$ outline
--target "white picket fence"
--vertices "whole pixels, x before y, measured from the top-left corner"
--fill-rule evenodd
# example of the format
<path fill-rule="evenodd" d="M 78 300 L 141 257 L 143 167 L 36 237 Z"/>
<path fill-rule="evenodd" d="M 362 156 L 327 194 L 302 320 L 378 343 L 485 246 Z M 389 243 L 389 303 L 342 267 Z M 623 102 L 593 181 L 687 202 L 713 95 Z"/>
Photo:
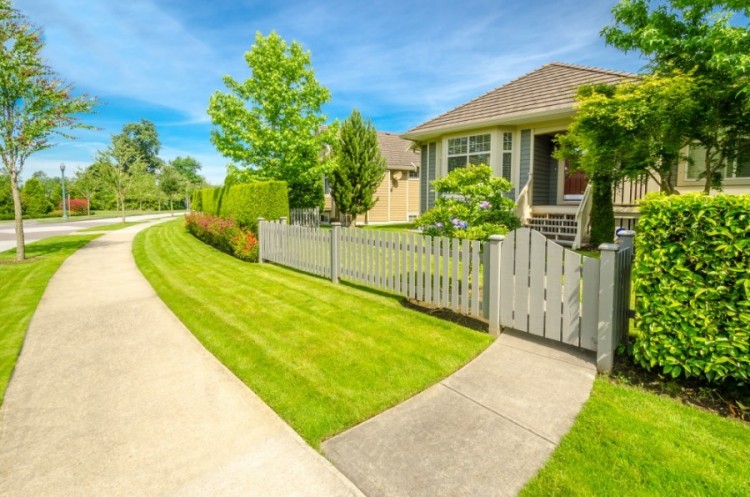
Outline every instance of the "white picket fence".
<path fill-rule="evenodd" d="M 601 245 L 601 260 L 582 256 L 549 240 L 534 230 L 522 228 L 503 236 L 494 236 L 486 243 L 463 240 L 351 228 L 343 229 L 335 222 L 330 230 L 287 225 L 283 222 L 260 221 L 259 226 L 260 260 L 278 263 L 338 282 L 342 279 L 407 297 L 428 305 L 443 307 L 467 315 L 488 320 L 490 333 L 499 333 L 502 328 L 510 328 L 598 353 L 597 364 L 600 370 L 611 370 L 615 349 L 627 332 L 629 316 L 630 273 L 633 256 L 633 231 L 621 234 L 622 243 Z"/>
<path fill-rule="evenodd" d="M 294 208 L 290 209 L 290 214 L 289 221 L 291 225 L 297 225 L 314 228 L 318 228 L 320 225 L 320 210 L 319 206 L 314 208 Z"/>
<path fill-rule="evenodd" d="M 481 277 L 481 242 L 424 236 L 413 233 L 406 234 L 335 226 L 329 230 L 290 226 L 277 222 L 261 222 L 259 236 L 261 240 L 260 260 L 277 263 L 327 278 L 341 279 L 404 296 L 431 305 L 443 307 L 475 317 L 483 317 Z M 336 268 L 335 274 L 331 274 L 331 266 Z M 334 243 L 338 248 L 331 250 Z"/>

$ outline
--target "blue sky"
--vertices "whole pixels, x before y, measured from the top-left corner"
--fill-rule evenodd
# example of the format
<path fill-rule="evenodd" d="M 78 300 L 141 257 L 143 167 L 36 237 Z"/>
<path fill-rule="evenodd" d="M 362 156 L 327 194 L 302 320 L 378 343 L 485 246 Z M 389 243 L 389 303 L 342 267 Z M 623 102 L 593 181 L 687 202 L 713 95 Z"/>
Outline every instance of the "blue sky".
<path fill-rule="evenodd" d="M 78 141 L 60 141 L 56 147 L 33 156 L 25 163 L 25 178 L 39 169 L 56 176 L 62 161 L 72 169 L 89 165 L 96 151 L 107 147 L 112 134 L 119 132 L 124 124 L 144 118 L 154 121 L 161 137 L 163 159 L 191 155 L 203 163 L 203 173 L 212 183 L 222 183 L 228 160 L 216 152 L 209 139 L 211 124 L 205 111 L 210 93 L 224 88 L 221 79 L 225 73 L 244 80 L 249 74 L 244 58 L 257 30 L 265 34 L 275 29 L 286 40 L 296 40 L 311 52 L 318 80 L 330 89 L 333 98 L 324 110 L 329 119 L 344 118 L 356 107 L 382 131 L 402 132 L 546 63 L 560 61 L 637 72 L 645 62 L 605 46 L 598 33 L 611 20 L 610 11 L 616 0 L 585 1 L 585 9 L 579 0 L 409 1 L 339 1 L 171 0 L 15 0 L 15 5 L 45 30 L 45 56 L 52 67 L 79 92 L 97 96 L 102 104 L 96 114 L 85 119 L 102 130 L 77 132 Z"/>

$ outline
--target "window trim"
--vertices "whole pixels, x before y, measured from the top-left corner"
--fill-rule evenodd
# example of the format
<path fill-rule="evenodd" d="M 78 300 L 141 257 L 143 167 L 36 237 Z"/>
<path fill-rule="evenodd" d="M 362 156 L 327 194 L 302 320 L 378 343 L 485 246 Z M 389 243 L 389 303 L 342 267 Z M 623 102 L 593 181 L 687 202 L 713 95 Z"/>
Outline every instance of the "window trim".
<path fill-rule="evenodd" d="M 446 137 L 446 159 L 445 168 L 446 174 L 451 172 L 449 165 L 450 159 L 456 157 L 466 157 L 466 162 L 464 165 L 455 167 L 465 167 L 472 162 L 470 162 L 470 157 L 475 156 L 487 156 L 487 159 L 484 163 L 491 167 L 493 144 L 493 133 L 488 131 L 456 136 Z M 469 144 L 471 138 L 480 137 L 484 137 L 487 136 L 487 141 L 488 149 L 480 152 L 470 152 Z M 450 154 L 450 144 L 451 140 L 460 140 L 465 138 L 466 142 L 466 152 L 455 154 Z"/>

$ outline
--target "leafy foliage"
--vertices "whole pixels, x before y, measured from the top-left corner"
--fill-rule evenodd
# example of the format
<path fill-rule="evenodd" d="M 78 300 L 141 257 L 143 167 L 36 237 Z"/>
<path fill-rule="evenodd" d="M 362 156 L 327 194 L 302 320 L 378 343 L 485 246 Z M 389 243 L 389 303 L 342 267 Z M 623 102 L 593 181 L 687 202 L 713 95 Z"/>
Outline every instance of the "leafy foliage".
<path fill-rule="evenodd" d="M 209 215 L 192 213 L 185 217 L 186 229 L 194 236 L 204 242 L 222 251 L 240 259 L 250 262 L 257 262 L 258 254 L 258 243 L 254 233 L 241 229 L 234 220 Z"/>
<path fill-rule="evenodd" d="M 49 148 L 55 144 L 49 140 L 55 135 L 72 138 L 65 130 L 90 127 L 79 122 L 81 114 L 91 112 L 97 102 L 85 96 L 73 97 L 71 86 L 62 82 L 50 67 L 45 65 L 41 53 L 44 44 L 40 31 L 31 25 L 25 17 L 13 7 L 9 0 L 0 0 L 0 154 L 4 171 L 9 175 L 16 219 L 17 248 L 16 257 L 19 261 L 25 259 L 25 250 L 22 219 L 22 210 L 19 186 L 20 178 L 25 162 L 31 154 Z"/>
<path fill-rule="evenodd" d="M 41 180 L 37 178 L 31 177 L 25 184 L 22 193 L 22 201 L 25 215 L 32 217 L 37 217 L 42 216 L 51 211 L 52 205 L 48 198 Z"/>
<path fill-rule="evenodd" d="M 386 171 L 386 162 L 381 153 L 378 142 L 377 131 L 369 120 L 364 121 L 359 111 L 355 109 L 347 119 L 340 126 L 339 133 L 333 148 L 335 164 L 329 174 L 331 189 L 331 195 L 341 213 L 350 221 L 356 216 L 367 212 L 374 206 L 378 199 L 374 198 L 374 194 L 381 182 Z"/>
<path fill-rule="evenodd" d="M 239 226 L 257 232 L 257 219 L 261 217 L 270 220 L 289 216 L 289 207 L 288 192 L 286 184 L 280 181 L 259 182 L 221 187 L 208 188 L 201 190 L 201 198 L 200 203 L 203 213 L 218 216 L 236 221 Z"/>
<path fill-rule="evenodd" d="M 309 54 L 298 42 L 287 43 L 274 31 L 266 37 L 257 32 L 254 45 L 244 56 L 253 75 L 242 83 L 229 76 L 223 77 L 228 92 L 217 91 L 211 96 L 208 111 L 214 125 L 211 135 L 212 141 L 220 153 L 234 161 L 257 179 L 282 180 L 288 183 L 290 203 L 295 207 L 309 207 L 322 204 L 322 171 L 318 156 L 327 140 L 326 133 L 320 130 L 326 118 L 321 113 L 322 106 L 330 99 L 330 92 L 316 81 Z"/>
<path fill-rule="evenodd" d="M 144 163 L 149 173 L 155 173 L 162 167 L 162 161 L 158 156 L 161 145 L 154 123 L 146 119 L 142 119 L 138 122 L 124 124 L 121 134 L 113 134 L 111 152 L 118 156 L 117 160 L 123 163 L 124 170 L 129 171 L 130 167 L 138 161 Z"/>
<path fill-rule="evenodd" d="M 743 141 L 750 133 L 750 34 L 747 2 L 735 0 L 670 0 L 659 5 L 647 0 L 622 0 L 613 10 L 615 24 L 603 29 L 602 34 L 608 43 L 624 51 L 638 51 L 649 61 L 648 70 L 656 76 L 670 78 L 688 75 L 692 78 L 689 100 L 683 102 L 696 106 L 696 111 L 682 137 L 706 147 L 705 192 L 721 187 L 723 170 L 740 154 Z M 675 110 L 682 114 L 682 109 L 678 106 Z"/>
<path fill-rule="evenodd" d="M 711 381 L 731 379 L 750 383 L 750 195 L 693 195 L 667 196 L 651 194 L 641 203 L 641 215 L 636 243 L 635 288 L 636 294 L 636 335 L 633 351 L 635 359 L 646 368 L 661 367 L 665 374 L 703 377 Z"/>
<path fill-rule="evenodd" d="M 490 167 L 483 164 L 470 166 L 454 169 L 448 175 L 433 182 L 433 186 L 438 194 L 434 207 L 423 214 L 417 221 L 417 225 L 423 227 L 426 234 L 433 236 L 442 236 L 480 240 L 487 240 L 491 235 L 504 234 L 521 226 L 520 221 L 513 211 L 516 203 L 504 195 L 513 188 L 506 179 L 494 176 Z"/>

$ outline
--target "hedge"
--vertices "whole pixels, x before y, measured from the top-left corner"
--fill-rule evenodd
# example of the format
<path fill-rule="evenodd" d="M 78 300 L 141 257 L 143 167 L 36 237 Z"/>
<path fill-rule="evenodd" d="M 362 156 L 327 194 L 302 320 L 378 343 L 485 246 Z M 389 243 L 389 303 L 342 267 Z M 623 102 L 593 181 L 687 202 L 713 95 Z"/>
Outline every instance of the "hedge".
<path fill-rule="evenodd" d="M 194 236 L 205 243 L 210 245 L 221 251 L 243 260 L 251 262 L 257 262 L 258 256 L 258 246 L 257 239 L 253 233 L 242 229 L 233 220 L 225 219 L 211 215 L 191 213 L 185 216 L 186 229 Z"/>
<path fill-rule="evenodd" d="M 235 220 L 242 227 L 255 231 L 257 227 L 257 219 L 261 217 L 268 219 L 276 219 L 289 215 L 288 189 L 286 183 L 281 181 L 261 181 L 245 184 L 233 185 L 229 187 L 223 187 L 209 188 L 201 190 L 200 211 L 207 214 Z"/>
<path fill-rule="evenodd" d="M 636 302 L 636 324 L 633 354 L 637 362 L 649 369 L 658 367 L 671 376 L 701 377 L 713 381 L 732 379 L 750 383 L 750 195 L 721 195 L 711 196 L 692 194 L 673 196 L 650 194 L 642 202 L 636 242 L 635 280 Z"/>
<path fill-rule="evenodd" d="M 202 201 L 203 197 L 202 190 L 194 190 L 191 195 L 191 210 L 197 212 L 203 212 Z"/>

